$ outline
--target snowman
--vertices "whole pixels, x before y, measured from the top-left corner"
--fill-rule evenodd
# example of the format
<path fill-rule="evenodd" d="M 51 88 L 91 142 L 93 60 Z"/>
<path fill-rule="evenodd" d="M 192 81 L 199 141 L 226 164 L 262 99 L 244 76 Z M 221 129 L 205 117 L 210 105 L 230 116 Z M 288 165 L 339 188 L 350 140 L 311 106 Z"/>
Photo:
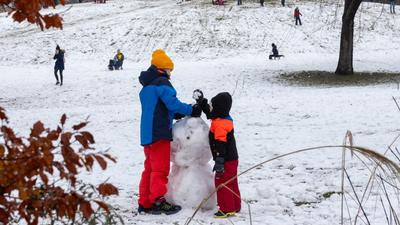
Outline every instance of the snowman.
<path fill-rule="evenodd" d="M 192 117 L 186 117 L 175 123 L 172 130 L 173 136 L 173 141 L 171 147 L 171 155 L 172 169 L 169 178 L 168 191 L 166 198 L 173 203 L 185 207 L 195 208 L 215 190 L 213 173 L 211 167 L 208 163 L 212 157 L 209 145 L 208 135 L 209 131 L 209 127 L 200 117 L 196 118 Z M 201 208 L 205 210 L 210 210 L 215 208 L 216 204 L 216 198 L 214 194 Z"/>

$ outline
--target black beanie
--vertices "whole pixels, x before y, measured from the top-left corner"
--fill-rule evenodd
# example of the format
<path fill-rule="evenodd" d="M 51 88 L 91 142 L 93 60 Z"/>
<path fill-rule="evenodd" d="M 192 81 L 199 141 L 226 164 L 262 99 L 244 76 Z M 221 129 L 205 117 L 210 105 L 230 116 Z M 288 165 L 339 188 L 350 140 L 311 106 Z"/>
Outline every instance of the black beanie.
<path fill-rule="evenodd" d="M 223 92 L 218 94 L 214 97 L 211 100 L 212 107 L 211 116 L 212 119 L 217 118 L 223 118 L 229 116 L 229 114 L 232 104 L 232 99 L 231 95 L 227 92 Z"/>

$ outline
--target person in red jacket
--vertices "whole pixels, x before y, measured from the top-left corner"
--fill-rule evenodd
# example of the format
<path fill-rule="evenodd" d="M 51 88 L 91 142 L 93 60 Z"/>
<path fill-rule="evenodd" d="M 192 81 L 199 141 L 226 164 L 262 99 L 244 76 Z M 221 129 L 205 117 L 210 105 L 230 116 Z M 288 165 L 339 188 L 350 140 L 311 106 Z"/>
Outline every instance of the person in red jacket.
<path fill-rule="evenodd" d="M 241 200 L 237 177 L 238 159 L 238 155 L 234 133 L 234 129 L 233 120 L 229 114 L 232 104 L 232 96 L 227 92 L 221 92 L 211 99 L 211 108 L 208 104 L 208 100 L 202 97 L 202 91 L 200 99 L 197 99 L 203 111 L 206 115 L 208 119 L 211 119 L 211 124 L 209 134 L 209 139 L 210 147 L 215 164 L 213 168 L 215 172 L 215 188 L 233 178 L 235 178 L 217 191 L 217 201 L 219 209 L 214 215 L 215 218 L 226 218 L 234 215 L 241 210 Z"/>
<path fill-rule="evenodd" d="M 303 15 L 301 14 L 298 7 L 296 7 L 294 11 L 295 22 L 295 26 L 296 24 L 297 26 L 299 21 L 299 25 L 302 25 L 300 17 L 301 16 Z"/>

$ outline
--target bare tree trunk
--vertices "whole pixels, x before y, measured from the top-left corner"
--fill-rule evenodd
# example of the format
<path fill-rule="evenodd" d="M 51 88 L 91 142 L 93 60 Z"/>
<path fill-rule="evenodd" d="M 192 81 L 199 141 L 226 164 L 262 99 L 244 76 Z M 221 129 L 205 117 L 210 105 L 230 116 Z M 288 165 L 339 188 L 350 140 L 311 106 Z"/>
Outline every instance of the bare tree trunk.
<path fill-rule="evenodd" d="M 346 75 L 353 74 L 353 45 L 354 23 L 354 18 L 357 11 L 362 1 L 363 0 L 346 0 L 345 5 L 344 12 L 342 18 L 342 25 L 341 36 L 340 49 L 338 65 L 335 74 Z"/>
<path fill-rule="evenodd" d="M 344 75 L 353 74 L 353 41 L 354 25 L 354 21 L 343 21 L 342 29 L 341 34 L 340 48 L 339 59 L 338 65 L 335 73 L 337 74 Z"/>

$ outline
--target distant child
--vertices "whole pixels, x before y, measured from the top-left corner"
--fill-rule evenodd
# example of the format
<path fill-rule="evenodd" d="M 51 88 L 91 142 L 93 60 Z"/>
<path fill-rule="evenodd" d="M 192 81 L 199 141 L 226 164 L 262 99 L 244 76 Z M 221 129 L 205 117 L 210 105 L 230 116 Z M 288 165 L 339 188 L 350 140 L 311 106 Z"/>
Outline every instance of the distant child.
<path fill-rule="evenodd" d="M 114 66 L 116 70 L 122 69 L 123 62 L 124 60 L 124 56 L 122 52 L 121 52 L 118 48 L 117 53 L 114 57 Z"/>
<path fill-rule="evenodd" d="M 396 0 L 390 0 L 390 13 L 395 14 L 395 10 Z"/>
<path fill-rule="evenodd" d="M 56 85 L 58 85 L 62 86 L 63 84 L 63 73 L 65 60 L 64 56 L 65 50 L 61 49 L 57 44 L 55 54 L 53 58 L 55 60 L 54 73 L 56 80 Z M 60 80 L 59 80 L 57 72 L 59 71 L 60 75 Z"/>
<path fill-rule="evenodd" d="M 295 26 L 296 24 L 297 26 L 299 21 L 299 25 L 302 25 L 300 17 L 301 16 L 303 15 L 301 14 L 298 7 L 296 7 L 294 11 L 295 22 Z"/>
<path fill-rule="evenodd" d="M 216 189 L 220 185 L 237 176 L 238 160 L 238 156 L 234 134 L 234 128 L 233 121 L 229 113 L 232 105 L 232 96 L 227 92 L 222 92 L 211 99 L 211 108 L 208 104 L 208 100 L 206 98 L 202 98 L 201 103 L 202 109 L 208 119 L 211 119 L 211 124 L 209 134 L 209 140 L 213 158 L 215 162 L 213 169 L 215 172 L 215 185 Z M 220 209 L 214 215 L 215 218 L 226 218 L 234 215 L 241 210 L 241 200 L 237 177 L 227 184 L 217 191 L 217 202 Z"/>
<path fill-rule="evenodd" d="M 270 60 L 275 57 L 279 57 L 279 55 L 280 57 L 279 52 L 276 45 L 273 43 L 272 43 L 271 47 L 272 45 L 272 55 L 269 55 L 269 58 Z"/>
<path fill-rule="evenodd" d="M 109 60 L 109 62 L 108 69 L 111 70 L 115 70 L 113 69 L 117 70 L 122 69 L 123 62 L 124 60 L 124 56 L 122 52 L 121 52 L 118 48 L 117 53 L 114 57 L 114 58 Z"/>

